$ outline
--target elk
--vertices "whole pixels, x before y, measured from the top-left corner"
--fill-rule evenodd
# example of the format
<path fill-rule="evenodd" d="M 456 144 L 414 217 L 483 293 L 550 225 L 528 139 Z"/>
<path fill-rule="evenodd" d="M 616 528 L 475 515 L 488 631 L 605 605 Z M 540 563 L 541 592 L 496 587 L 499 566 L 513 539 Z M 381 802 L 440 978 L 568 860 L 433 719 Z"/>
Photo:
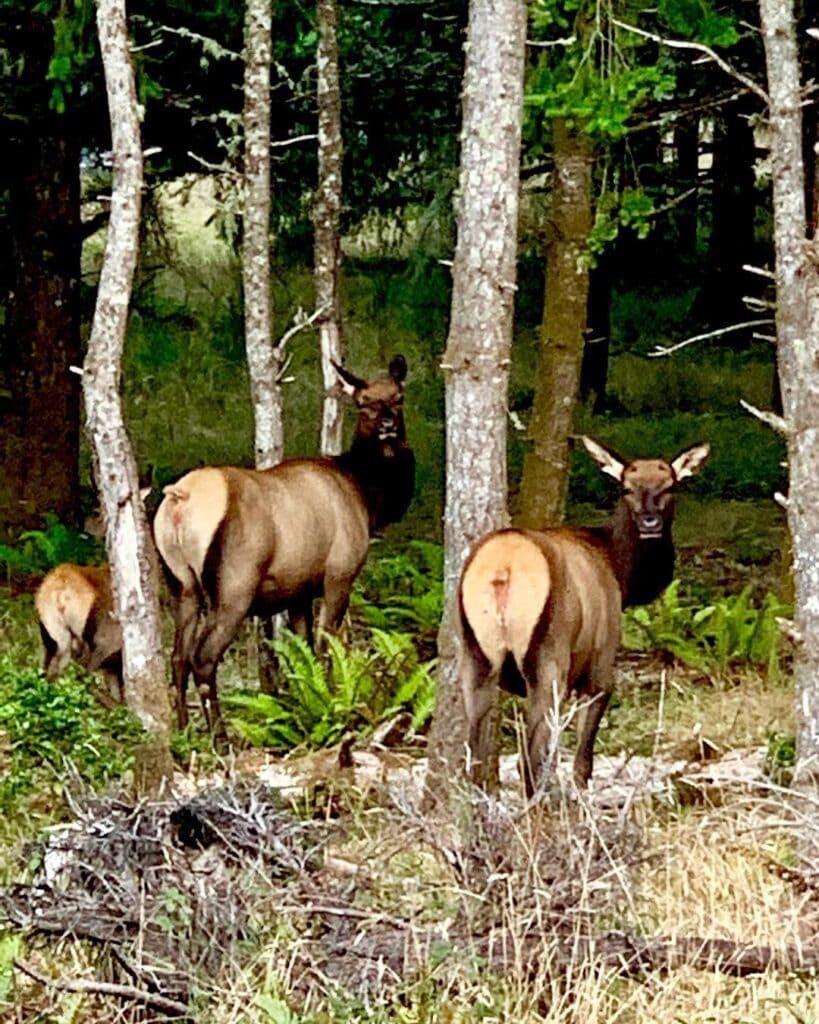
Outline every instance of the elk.
<path fill-rule="evenodd" d="M 359 414 L 351 449 L 336 457 L 293 458 L 263 471 L 233 467 L 207 467 L 194 470 L 166 488 L 153 525 L 156 544 L 165 567 L 171 593 L 175 625 L 172 671 L 179 728 L 187 724 L 186 688 L 191 672 L 197 685 L 208 727 L 214 734 L 225 735 L 216 690 L 216 667 L 248 613 L 266 618 L 286 610 L 292 628 L 313 644 L 314 600 L 322 600 L 317 622 L 322 629 L 336 630 L 344 617 L 354 582 L 365 561 L 372 532 L 402 517 L 414 491 L 414 455 L 406 440 L 402 406 L 407 364 L 400 354 L 391 361 L 387 377 L 367 381 L 336 365 L 342 389 L 354 399 Z"/>
<path fill-rule="evenodd" d="M 664 590 L 673 577 L 675 552 L 671 535 L 676 485 L 697 472 L 709 454 L 708 444 L 697 444 L 670 460 L 640 458 L 628 463 L 591 438 L 582 437 L 583 445 L 602 471 L 618 481 L 621 492 L 610 523 L 599 527 L 555 527 L 538 530 L 509 528 L 490 532 L 475 544 L 465 564 L 458 589 L 458 620 L 461 642 L 460 678 L 467 718 L 472 782 L 493 789 L 497 781 L 496 752 L 492 747 L 498 688 L 526 698 L 526 747 L 522 767 L 527 796 L 533 796 L 555 747 L 559 704 L 574 691 L 578 698 L 574 776 L 578 788 L 585 789 L 591 776 L 594 739 L 614 687 L 614 661 L 620 638 L 622 608 L 650 602 Z"/>
<path fill-rule="evenodd" d="M 114 615 L 110 570 L 108 566 L 86 566 L 64 563 L 51 570 L 44 578 L 35 595 L 35 606 L 38 616 L 44 652 L 43 671 L 49 681 L 59 676 L 72 659 L 88 670 L 101 670 L 105 676 L 110 699 L 123 701 L 121 652 L 122 638 L 120 627 Z"/>
<path fill-rule="evenodd" d="M 102 672 L 106 680 L 108 695 L 112 700 L 122 702 L 124 698 L 122 674 L 122 638 L 120 626 L 115 616 L 110 566 L 90 566 L 62 563 L 46 574 L 36 593 L 35 601 L 44 653 L 43 671 L 49 681 L 61 674 L 72 659 L 88 670 Z M 104 510 L 99 506 L 84 520 L 84 532 L 98 539 L 105 537 L 106 527 Z M 139 488 L 140 499 L 145 502 L 153 487 L 149 484 Z"/>

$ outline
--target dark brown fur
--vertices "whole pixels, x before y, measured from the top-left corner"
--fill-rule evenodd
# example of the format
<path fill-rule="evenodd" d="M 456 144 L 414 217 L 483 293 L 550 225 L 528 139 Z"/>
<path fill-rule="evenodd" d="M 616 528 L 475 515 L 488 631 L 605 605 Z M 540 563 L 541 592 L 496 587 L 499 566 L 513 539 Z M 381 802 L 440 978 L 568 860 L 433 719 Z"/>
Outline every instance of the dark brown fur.
<path fill-rule="evenodd" d="M 391 362 L 389 378 L 367 382 L 337 367 L 344 388 L 353 397 L 360 412 L 352 448 L 337 458 L 290 459 L 265 472 L 231 467 L 196 469 L 166 489 L 154 525 L 157 547 L 167 570 L 173 602 L 176 632 L 172 663 L 180 728 L 187 723 L 186 691 L 188 675 L 193 672 L 211 729 L 223 731 L 216 688 L 216 668 L 244 617 L 250 613 L 266 617 L 287 610 L 292 628 L 313 643 L 313 602 L 322 599 L 318 625 L 336 630 L 345 614 L 353 584 L 366 558 L 371 532 L 402 516 L 413 493 L 414 457 L 406 443 L 402 407 L 406 363 L 400 355 Z"/>
<path fill-rule="evenodd" d="M 614 657 L 619 644 L 622 607 L 652 601 L 673 579 L 673 490 L 678 482 L 695 473 L 708 455 L 708 445 L 693 446 L 672 460 L 637 460 L 627 464 L 592 440 L 584 437 L 585 446 L 604 471 L 618 480 L 622 493 L 610 525 L 599 528 L 553 528 L 540 531 L 508 529 L 491 532 L 475 545 L 464 567 L 458 593 L 462 646 L 461 683 L 467 712 L 472 781 L 490 788 L 497 779 L 492 735 L 498 687 L 527 698 L 527 749 L 523 764 L 527 792 L 531 797 L 548 763 L 554 759 L 559 738 L 560 703 L 573 691 L 578 698 L 574 776 L 582 789 L 591 777 L 594 739 L 614 686 Z"/>

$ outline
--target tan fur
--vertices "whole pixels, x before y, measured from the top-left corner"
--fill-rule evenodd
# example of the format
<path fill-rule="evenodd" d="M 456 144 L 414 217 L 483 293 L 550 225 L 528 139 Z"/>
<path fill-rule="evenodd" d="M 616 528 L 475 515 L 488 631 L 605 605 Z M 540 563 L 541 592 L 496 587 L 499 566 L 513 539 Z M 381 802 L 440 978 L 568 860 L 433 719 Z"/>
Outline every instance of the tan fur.
<path fill-rule="evenodd" d="M 461 585 L 461 598 L 465 616 L 481 650 L 495 670 L 499 670 L 507 654 L 511 653 L 520 668 L 531 641 L 533 632 L 549 595 L 550 577 L 548 563 L 541 549 L 525 534 L 510 531 L 492 535 L 477 548 L 464 573 Z"/>
<path fill-rule="evenodd" d="M 224 470 L 207 467 L 191 471 L 175 483 L 164 488 L 165 497 L 158 508 L 154 522 L 154 536 L 159 553 L 174 576 L 188 589 L 200 581 L 207 551 L 215 534 L 227 511 L 228 487 Z"/>
<path fill-rule="evenodd" d="M 90 670 L 103 669 L 110 678 L 112 694 L 121 697 L 121 675 L 119 667 L 113 668 L 108 663 L 120 653 L 122 645 L 121 631 L 114 617 L 110 570 L 108 566 L 82 566 L 66 563 L 56 567 L 46 575 L 35 595 L 35 607 L 42 627 L 52 640 L 56 649 L 50 652 L 46 649 L 43 668 L 48 679 L 55 679 L 72 659 Z M 93 611 L 95 621 L 92 630 L 86 629 Z"/>

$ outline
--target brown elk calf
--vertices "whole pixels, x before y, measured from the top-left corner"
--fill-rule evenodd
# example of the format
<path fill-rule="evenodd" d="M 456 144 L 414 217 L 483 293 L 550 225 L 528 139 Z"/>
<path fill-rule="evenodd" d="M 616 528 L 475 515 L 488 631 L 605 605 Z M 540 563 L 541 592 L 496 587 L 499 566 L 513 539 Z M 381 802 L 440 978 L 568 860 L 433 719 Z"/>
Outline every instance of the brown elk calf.
<path fill-rule="evenodd" d="M 108 566 L 85 566 L 65 563 L 48 572 L 35 594 L 35 607 L 38 615 L 44 652 L 43 670 L 48 680 L 56 678 L 73 659 L 86 669 L 102 671 L 106 679 L 110 698 L 122 701 L 122 664 L 121 660 L 122 638 L 120 627 L 114 615 L 110 570 Z"/>
<path fill-rule="evenodd" d="M 671 535 L 675 486 L 698 470 L 709 454 L 708 444 L 695 445 L 668 462 L 660 459 L 638 459 L 627 463 L 588 437 L 582 442 L 601 470 L 618 481 L 622 491 L 610 523 L 601 527 L 497 530 L 480 539 L 471 552 L 462 573 L 458 594 L 462 655 L 460 676 L 467 715 L 473 782 L 492 788 L 497 776 L 492 732 L 499 687 L 526 698 L 527 748 L 522 767 L 528 796 L 533 795 L 554 744 L 560 702 L 574 690 L 578 697 L 574 775 L 577 785 L 584 789 L 592 773 L 593 743 L 614 686 L 614 658 L 620 640 L 622 607 L 650 602 L 664 590 L 673 577 L 675 554 Z"/>
<path fill-rule="evenodd" d="M 388 377 L 367 382 L 336 366 L 344 390 L 354 398 L 359 414 L 352 448 L 336 458 L 293 458 L 265 471 L 229 467 L 196 469 L 166 489 L 153 526 L 157 547 L 166 569 L 173 602 L 176 631 L 172 669 L 180 728 L 187 723 L 186 687 L 192 671 L 210 729 L 223 733 L 216 687 L 216 667 L 247 614 L 268 616 L 287 610 L 292 628 L 313 643 L 313 602 L 322 599 L 318 625 L 336 630 L 346 611 L 352 586 L 366 559 L 371 532 L 402 517 L 414 489 L 414 456 L 407 444 L 402 407 L 406 360 L 397 355 L 390 364 Z"/>

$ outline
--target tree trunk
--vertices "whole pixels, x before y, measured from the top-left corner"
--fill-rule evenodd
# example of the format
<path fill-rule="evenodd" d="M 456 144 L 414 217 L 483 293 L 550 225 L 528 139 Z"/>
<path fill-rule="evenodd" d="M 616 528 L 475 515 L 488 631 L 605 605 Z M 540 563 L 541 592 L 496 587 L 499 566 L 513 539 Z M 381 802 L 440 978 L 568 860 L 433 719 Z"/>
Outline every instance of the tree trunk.
<path fill-rule="evenodd" d="M 699 120 L 696 116 L 680 118 L 675 127 L 674 142 L 677 159 L 677 184 L 681 194 L 692 189 L 694 193 L 678 206 L 675 212 L 675 217 L 679 238 L 679 255 L 689 261 L 695 260 L 697 253 L 698 215 L 699 147 Z"/>
<path fill-rule="evenodd" d="M 585 402 L 592 399 L 592 411 L 598 415 L 606 411 L 606 394 L 610 346 L 612 283 L 612 255 L 609 250 L 600 255 L 596 265 L 590 269 L 586 327 L 580 378 L 580 397 Z"/>
<path fill-rule="evenodd" d="M 120 392 L 121 368 L 130 297 L 137 258 L 142 180 L 142 157 L 135 84 L 128 49 L 127 24 L 124 0 L 98 0 L 97 20 L 112 130 L 113 172 L 111 212 L 90 340 L 83 375 L 87 426 L 107 525 L 106 540 L 111 565 L 116 613 L 122 627 L 124 688 L 127 704 L 150 735 L 137 756 L 137 788 L 142 792 L 156 792 L 172 772 L 169 744 L 170 708 L 163 664 L 156 583 L 146 517 L 140 496 L 136 464 L 123 419 Z"/>
<path fill-rule="evenodd" d="M 444 615 L 439 634 L 438 700 L 430 738 L 430 794 L 444 795 L 461 775 L 465 753 L 465 722 L 458 680 L 458 643 L 454 627 L 456 589 L 463 563 L 470 546 L 484 533 L 507 523 L 506 429 L 508 376 L 515 294 L 520 144 L 526 13 L 523 0 L 471 0 L 463 96 L 463 119 L 457 242 L 454 263 L 450 328 L 443 364 L 446 376 L 446 486 L 444 524 Z"/>
<path fill-rule="evenodd" d="M 730 325 L 748 319 L 747 310 L 741 299 L 748 289 L 748 274 L 741 269 L 744 263 L 753 262 L 754 220 L 756 203 L 754 166 L 755 150 L 753 128 L 747 116 L 739 116 L 740 110 L 718 120 L 715 127 L 713 171 L 712 222 L 709 250 L 709 271 L 698 306 L 705 318 L 715 327 Z M 734 343 L 741 339 L 741 335 L 733 334 Z M 744 337 L 750 338 L 750 328 Z"/>
<path fill-rule="evenodd" d="M 247 0 L 246 21 L 244 93 L 244 164 L 243 277 L 245 336 L 255 428 L 254 457 L 256 468 L 263 469 L 277 464 L 283 457 L 283 418 L 279 379 L 280 367 L 279 353 L 272 340 L 270 269 L 270 132 L 271 0 Z"/>
<path fill-rule="evenodd" d="M 324 455 L 338 455 L 342 449 L 343 416 L 340 385 L 332 363 L 343 364 L 343 348 L 339 288 L 339 279 L 341 259 L 340 222 L 342 191 L 342 157 L 341 106 L 337 33 L 338 15 L 336 0 L 317 0 L 318 37 L 317 70 L 318 126 L 318 180 L 314 210 L 315 251 L 314 264 L 315 307 L 321 311 L 318 320 L 322 372 L 324 387 L 320 448 Z"/>
<path fill-rule="evenodd" d="M 521 501 L 521 523 L 535 528 L 559 522 L 563 515 L 568 483 L 569 443 L 579 385 L 587 310 L 589 273 L 584 259 L 592 223 L 591 190 L 592 155 L 589 141 L 583 134 L 570 128 L 560 119 L 553 125 L 554 169 L 552 191 L 552 212 L 547 257 L 545 299 L 534 403 L 529 433 L 532 444 L 524 459 Z"/>
<path fill-rule="evenodd" d="M 33 100 L 24 117 L 10 118 L 3 126 L 0 143 L 4 156 L 0 178 L 8 196 L 9 292 L 1 297 L 8 313 L 0 355 L 0 530 L 14 532 L 22 528 L 40 526 L 42 513 L 52 511 L 65 521 L 76 522 L 78 512 L 80 380 L 68 367 L 81 363 L 79 286 L 80 280 L 80 150 L 67 114 L 59 114 L 49 108 L 51 85 L 46 76 L 53 49 L 53 25 L 50 18 L 31 13 L 20 27 L 26 89 Z"/>
<path fill-rule="evenodd" d="M 777 359 L 781 385 L 783 410 L 788 430 L 788 456 L 790 476 L 788 519 L 792 539 L 796 629 L 799 636 L 794 663 L 797 731 L 797 756 L 796 779 L 803 784 L 819 780 L 819 557 L 815 543 L 819 532 L 819 367 L 816 362 L 815 341 L 819 334 L 819 236 L 810 247 L 806 242 L 805 176 L 803 162 L 798 49 L 795 36 L 793 0 L 759 0 L 768 77 L 777 298 Z"/>

